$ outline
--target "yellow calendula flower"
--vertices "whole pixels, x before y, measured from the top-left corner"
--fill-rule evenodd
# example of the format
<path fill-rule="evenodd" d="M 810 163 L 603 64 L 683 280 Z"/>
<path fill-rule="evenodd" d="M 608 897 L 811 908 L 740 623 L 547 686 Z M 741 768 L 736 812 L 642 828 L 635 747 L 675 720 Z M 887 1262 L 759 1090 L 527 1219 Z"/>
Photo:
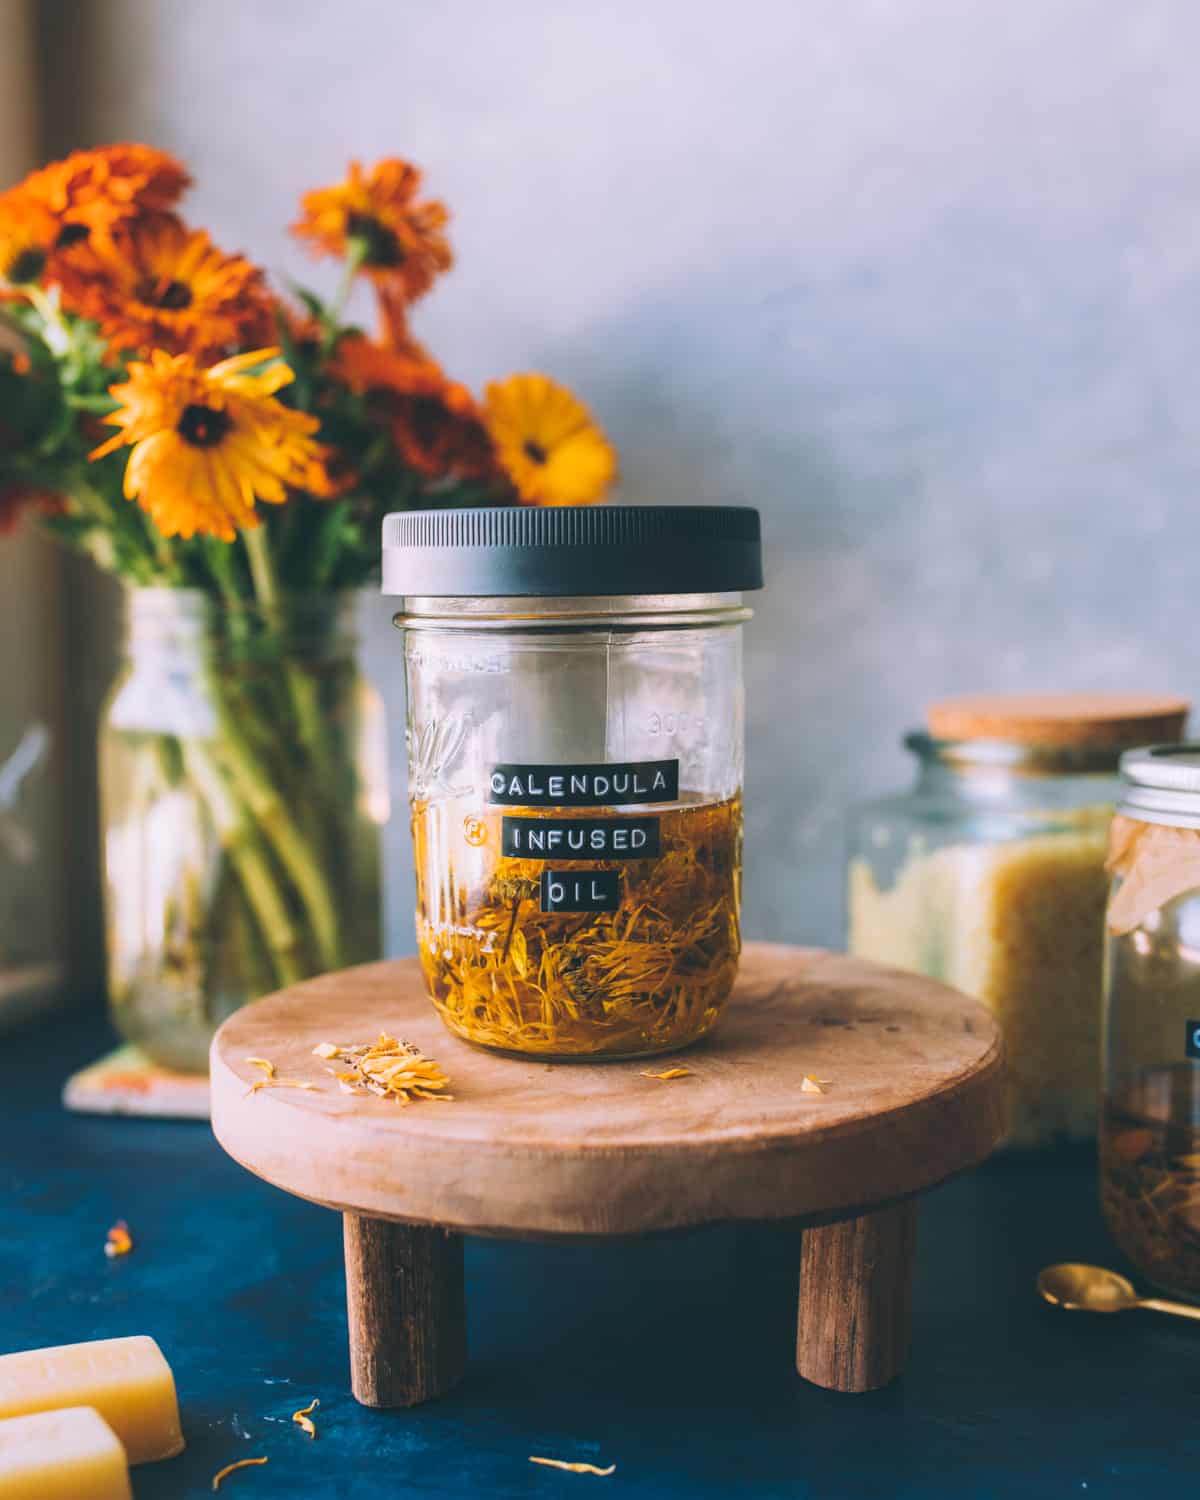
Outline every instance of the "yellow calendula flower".
<path fill-rule="evenodd" d="M 290 368 L 276 358 L 279 350 L 267 348 L 241 354 L 204 369 L 188 354 L 172 356 L 155 349 L 149 362 L 129 365 L 129 381 L 110 388 L 121 407 L 105 420 L 122 430 L 90 455 L 95 460 L 125 445 L 132 446 L 123 483 L 126 497 L 139 502 L 166 536 L 206 534 L 232 542 L 238 529 L 258 526 L 255 501 L 278 504 L 286 500 L 288 487 L 309 487 L 321 464 L 321 451 L 313 436 L 319 424 L 315 418 L 283 407 L 274 394 L 294 378 Z"/>
<path fill-rule="evenodd" d="M 485 420 L 500 462 L 523 502 L 551 506 L 590 504 L 601 500 L 617 475 L 617 453 L 587 409 L 570 391 L 538 373 L 515 375 L 487 386 L 485 394 Z"/>

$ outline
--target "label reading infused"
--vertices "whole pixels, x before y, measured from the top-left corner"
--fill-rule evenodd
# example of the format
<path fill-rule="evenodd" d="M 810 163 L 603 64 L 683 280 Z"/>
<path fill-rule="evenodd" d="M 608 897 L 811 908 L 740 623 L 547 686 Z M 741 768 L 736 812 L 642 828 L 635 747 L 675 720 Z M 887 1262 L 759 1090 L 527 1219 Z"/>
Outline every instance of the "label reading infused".
<path fill-rule="evenodd" d="M 557 871 L 548 869 L 542 872 L 540 883 L 540 908 L 543 913 L 561 912 L 568 913 L 617 910 L 620 900 L 620 872 L 613 870 L 583 871 Z"/>
<path fill-rule="evenodd" d="M 507 815 L 502 818 L 501 853 L 503 857 L 542 859 L 612 860 L 655 858 L 660 854 L 659 818 L 653 816 L 592 819 L 525 818 Z"/>
<path fill-rule="evenodd" d="M 678 800 L 679 760 L 645 762 L 545 765 L 501 763 L 494 766 L 489 777 L 489 803 L 503 805 L 584 807 L 643 803 L 672 802 Z"/>

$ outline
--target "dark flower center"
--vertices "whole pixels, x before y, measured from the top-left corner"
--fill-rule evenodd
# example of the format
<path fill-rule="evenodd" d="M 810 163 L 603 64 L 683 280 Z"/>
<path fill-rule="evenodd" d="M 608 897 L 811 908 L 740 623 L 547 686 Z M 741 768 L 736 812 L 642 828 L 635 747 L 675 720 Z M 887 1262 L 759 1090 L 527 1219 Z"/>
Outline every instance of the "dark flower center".
<path fill-rule="evenodd" d="M 164 282 L 160 280 L 145 282 L 138 290 L 138 299 L 146 304 L 167 310 L 184 310 L 192 304 L 193 298 L 191 288 L 185 283 L 175 280 Z"/>
<path fill-rule="evenodd" d="M 86 225 L 79 223 L 68 223 L 63 225 L 59 232 L 55 243 L 57 249 L 66 249 L 87 240 L 89 236 L 89 230 Z"/>
<path fill-rule="evenodd" d="M 31 247 L 19 251 L 10 263 L 5 273 L 5 279 L 14 284 L 22 284 L 36 281 L 46 266 L 46 256 L 41 248 Z"/>
<path fill-rule="evenodd" d="M 184 408 L 176 427 L 177 432 L 187 443 L 200 448 L 208 448 L 219 444 L 231 427 L 231 420 L 225 412 L 192 402 Z"/>
<path fill-rule="evenodd" d="M 527 440 L 523 446 L 524 453 L 534 464 L 543 465 L 549 460 L 547 450 L 540 444 L 533 440 Z"/>
<path fill-rule="evenodd" d="M 351 212 L 347 219 L 346 237 L 361 244 L 363 263 L 371 266 L 392 267 L 400 265 L 406 257 L 403 247 L 394 232 L 371 215 Z"/>

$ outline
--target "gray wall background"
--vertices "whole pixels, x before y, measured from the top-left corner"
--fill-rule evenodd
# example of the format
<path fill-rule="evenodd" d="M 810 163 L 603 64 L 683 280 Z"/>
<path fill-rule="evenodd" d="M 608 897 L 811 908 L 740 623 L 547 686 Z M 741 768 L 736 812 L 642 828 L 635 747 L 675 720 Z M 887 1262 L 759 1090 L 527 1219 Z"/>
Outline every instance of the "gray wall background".
<path fill-rule="evenodd" d="M 1196 688 L 1197 343 L 1200 320 L 1200 7 L 1183 0 L 742 0 L 647 0 L 400 3 L 371 0 L 44 0 L 39 12 L 47 148 L 142 137 L 184 155 L 198 178 L 190 212 L 225 244 L 328 288 L 335 271 L 308 264 L 283 231 L 302 189 L 338 178 L 348 156 L 406 155 L 426 167 L 430 190 L 450 203 L 459 267 L 418 310 L 418 331 L 453 372 L 476 386 L 493 374 L 536 367 L 570 383 L 592 404 L 622 450 L 625 501 L 753 502 L 764 510 L 770 583 L 749 633 L 748 931 L 754 936 L 830 942 L 839 937 L 842 822 L 847 802 L 908 777 L 898 738 L 930 697 L 959 689 Z M 110 596 L 76 569 L 72 613 L 85 679 L 78 710 L 85 722 L 112 659 L 92 623 Z M 412 943 L 404 818 L 390 836 L 389 938 L 395 952 Z M 369 660 L 391 703 L 399 763 L 401 706 L 384 603 L 369 605 Z"/>

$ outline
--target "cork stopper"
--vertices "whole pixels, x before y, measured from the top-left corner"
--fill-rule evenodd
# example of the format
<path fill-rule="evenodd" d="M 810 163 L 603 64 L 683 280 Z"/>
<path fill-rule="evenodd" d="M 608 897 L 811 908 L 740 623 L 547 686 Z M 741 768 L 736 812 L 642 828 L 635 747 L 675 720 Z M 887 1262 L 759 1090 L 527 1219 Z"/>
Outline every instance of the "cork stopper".
<path fill-rule="evenodd" d="M 1072 748 L 1101 747 L 1117 749 L 1181 740 L 1191 705 L 1189 700 L 1171 695 L 1082 693 L 1075 694 L 977 695 L 942 700 L 928 706 L 927 725 L 934 739 L 949 741 L 991 740 L 1031 746 Z"/>

